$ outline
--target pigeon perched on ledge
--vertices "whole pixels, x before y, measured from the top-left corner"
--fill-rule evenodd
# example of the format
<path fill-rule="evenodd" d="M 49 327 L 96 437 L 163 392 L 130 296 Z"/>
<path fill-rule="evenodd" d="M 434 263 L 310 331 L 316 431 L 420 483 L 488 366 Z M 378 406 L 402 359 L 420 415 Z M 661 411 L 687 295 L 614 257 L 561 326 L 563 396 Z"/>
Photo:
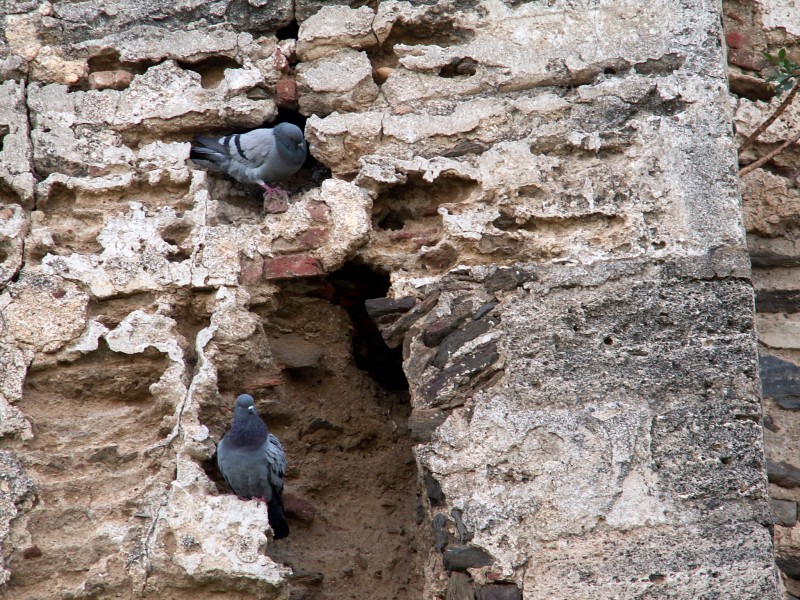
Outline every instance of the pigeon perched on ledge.
<path fill-rule="evenodd" d="M 265 200 L 280 190 L 270 186 L 267 182 L 273 182 L 291 177 L 301 168 L 306 159 L 307 145 L 300 128 L 290 123 L 280 123 L 272 128 L 259 128 L 246 133 L 230 135 L 218 138 L 210 136 L 196 136 L 192 141 L 190 158 L 199 164 L 227 174 L 242 184 L 257 184 L 265 190 Z"/>
<path fill-rule="evenodd" d="M 253 397 L 247 394 L 241 394 L 236 401 L 232 426 L 217 446 L 217 461 L 219 469 L 229 486 L 240 498 L 247 499 L 255 498 L 264 500 L 267 504 L 269 523 L 273 530 L 275 539 L 282 539 L 290 534 L 284 511 L 282 498 L 284 479 L 287 465 L 281 442 L 269 430 L 258 414 Z"/>

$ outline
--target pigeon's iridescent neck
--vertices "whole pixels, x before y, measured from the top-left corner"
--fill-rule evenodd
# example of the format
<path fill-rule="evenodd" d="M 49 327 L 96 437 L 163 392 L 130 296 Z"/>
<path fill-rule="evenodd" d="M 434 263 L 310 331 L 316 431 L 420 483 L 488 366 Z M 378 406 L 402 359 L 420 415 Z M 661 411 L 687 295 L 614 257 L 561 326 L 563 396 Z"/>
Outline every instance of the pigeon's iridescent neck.
<path fill-rule="evenodd" d="M 231 428 L 227 435 L 229 443 L 235 447 L 258 447 L 262 445 L 266 439 L 269 433 L 266 424 L 262 421 L 260 417 L 254 414 L 247 413 L 243 415 L 236 415 Z"/>

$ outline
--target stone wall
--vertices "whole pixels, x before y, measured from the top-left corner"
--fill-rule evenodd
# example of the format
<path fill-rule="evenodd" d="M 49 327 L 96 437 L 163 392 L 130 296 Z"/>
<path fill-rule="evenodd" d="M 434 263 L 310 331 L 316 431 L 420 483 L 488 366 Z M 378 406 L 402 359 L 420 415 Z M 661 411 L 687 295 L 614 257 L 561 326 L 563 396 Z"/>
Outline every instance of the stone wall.
<path fill-rule="evenodd" d="M 798 391 L 800 337 L 797 330 L 799 256 L 795 243 L 798 227 L 797 216 L 800 205 L 800 152 L 794 144 L 762 167 L 742 177 L 743 209 L 753 267 L 761 373 L 763 387 L 766 455 L 775 525 L 776 555 L 790 599 L 800 596 L 800 529 L 797 522 L 798 487 L 800 483 L 800 461 L 798 457 L 800 426 Z M 785 96 L 774 98 L 766 83 L 772 73 L 769 63 L 760 52 L 765 51 L 775 54 L 782 48 L 787 49 L 790 57 L 799 62 L 800 15 L 781 0 L 755 3 L 727 2 L 725 9 L 725 25 L 727 36 L 736 127 L 740 143 L 765 119 L 775 111 Z M 776 148 L 800 129 L 800 106 L 795 102 L 742 156 L 742 163 L 748 163 Z"/>
<path fill-rule="evenodd" d="M 38 3 L 0 0 L 5 30 L 0 52 L 0 219 L 2 375 L 0 389 L 2 583 L 9 598 L 319 598 L 468 599 L 778 597 L 763 449 L 753 294 L 740 204 L 719 6 L 716 2 L 458 0 L 360 3 L 243 1 Z M 252 393 L 290 457 L 287 504 L 292 533 L 287 540 L 270 540 L 263 506 L 235 498 L 214 468 L 213 452 L 231 417 L 227 408 L 243 390 Z M 304 126 L 311 158 L 288 186 L 290 201 L 262 203 L 259 194 L 187 161 L 193 134 L 243 131 L 278 119 Z"/>

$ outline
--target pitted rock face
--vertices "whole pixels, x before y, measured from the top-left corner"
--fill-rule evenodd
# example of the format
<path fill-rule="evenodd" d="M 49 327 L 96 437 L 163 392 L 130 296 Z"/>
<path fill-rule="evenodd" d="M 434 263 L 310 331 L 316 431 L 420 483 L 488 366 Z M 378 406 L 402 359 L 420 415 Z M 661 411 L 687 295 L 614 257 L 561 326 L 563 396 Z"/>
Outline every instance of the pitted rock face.
<path fill-rule="evenodd" d="M 0 445 L 10 474 L 0 487 L 1 585 L 8 598 L 118 597 L 201 598 L 221 592 L 233 598 L 595 598 L 652 595 L 776 598 L 758 397 L 752 294 L 737 186 L 718 3 L 461 1 L 269 1 L 36 3 L 0 1 L 5 33 L 0 48 Z M 240 392 L 253 395 L 294 465 L 285 486 L 292 541 L 268 539 L 264 507 L 229 496 L 212 456 L 231 418 L 224 410 Z M 193 136 L 244 133 L 280 121 L 301 127 L 311 156 L 285 186 L 288 195 L 264 204 L 247 186 L 188 162 Z M 794 259 L 783 237 L 792 236 L 795 190 L 776 174 L 761 172 L 743 189 L 752 198 L 773 188 L 779 196 L 744 205 L 746 221 L 772 266 Z M 792 480 L 788 457 L 769 462 L 772 479 Z M 409 382 L 375 370 L 401 361 Z M 763 327 L 772 340 L 787 343 L 769 317 Z M 745 122 L 752 107 L 742 102 L 736 117 Z"/>

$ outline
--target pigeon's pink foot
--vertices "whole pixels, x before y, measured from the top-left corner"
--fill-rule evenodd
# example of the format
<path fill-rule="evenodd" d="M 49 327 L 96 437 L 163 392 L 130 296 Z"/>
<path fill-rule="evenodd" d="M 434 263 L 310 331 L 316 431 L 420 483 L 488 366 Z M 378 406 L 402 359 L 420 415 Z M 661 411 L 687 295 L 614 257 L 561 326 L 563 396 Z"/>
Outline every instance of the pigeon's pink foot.
<path fill-rule="evenodd" d="M 258 184 L 265 190 L 264 195 L 264 202 L 268 201 L 272 198 L 273 194 L 280 194 L 284 192 L 281 189 L 274 187 L 269 186 L 263 183 Z"/>

